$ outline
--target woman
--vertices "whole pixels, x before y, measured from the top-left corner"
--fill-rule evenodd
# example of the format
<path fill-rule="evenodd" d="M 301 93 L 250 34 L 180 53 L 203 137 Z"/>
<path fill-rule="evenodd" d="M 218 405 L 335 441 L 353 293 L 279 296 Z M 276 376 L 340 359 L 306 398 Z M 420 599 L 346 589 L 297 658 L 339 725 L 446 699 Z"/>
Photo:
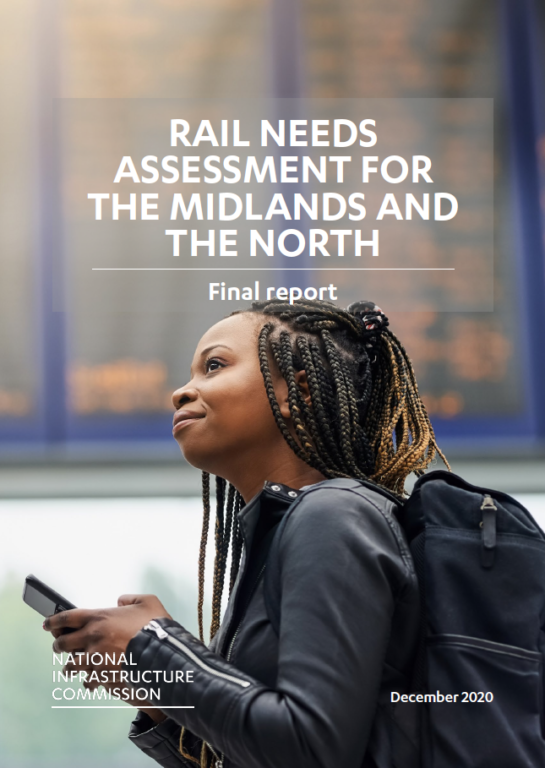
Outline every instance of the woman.
<path fill-rule="evenodd" d="M 418 637 L 418 587 L 407 546 L 395 518 L 409 473 L 421 473 L 439 451 L 406 352 L 388 328 L 387 317 L 371 302 L 359 302 L 344 310 L 326 301 L 266 302 L 232 314 L 208 330 L 197 345 L 189 383 L 174 393 L 174 436 L 188 462 L 203 470 L 204 521 L 199 564 L 199 641 L 171 618 L 155 596 L 122 596 L 116 608 L 95 611 L 76 609 L 48 618 L 44 626 L 55 634 L 54 650 L 130 654 L 139 672 L 181 671 L 184 683 L 159 683 L 162 710 L 144 706 L 131 727 L 130 739 L 166 768 L 195 765 L 229 768 L 342 768 L 409 766 L 417 759 L 416 730 L 409 708 L 393 709 L 390 693 L 408 690 Z M 216 553 L 210 647 L 203 645 L 202 611 L 205 549 L 209 523 L 209 474 L 217 475 Z M 231 557 L 229 605 L 220 628 L 220 606 L 229 546 Z"/>

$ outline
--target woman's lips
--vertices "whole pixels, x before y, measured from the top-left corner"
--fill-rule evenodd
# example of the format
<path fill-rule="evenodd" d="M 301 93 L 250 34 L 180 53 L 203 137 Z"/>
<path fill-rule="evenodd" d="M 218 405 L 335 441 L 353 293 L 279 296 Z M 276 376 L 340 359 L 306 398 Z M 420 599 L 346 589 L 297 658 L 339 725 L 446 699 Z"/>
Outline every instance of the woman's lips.
<path fill-rule="evenodd" d="M 184 427 L 193 422 L 203 418 L 203 415 L 193 414 L 194 413 L 180 411 L 175 414 L 173 421 L 173 427 L 172 434 L 174 435 Z"/>

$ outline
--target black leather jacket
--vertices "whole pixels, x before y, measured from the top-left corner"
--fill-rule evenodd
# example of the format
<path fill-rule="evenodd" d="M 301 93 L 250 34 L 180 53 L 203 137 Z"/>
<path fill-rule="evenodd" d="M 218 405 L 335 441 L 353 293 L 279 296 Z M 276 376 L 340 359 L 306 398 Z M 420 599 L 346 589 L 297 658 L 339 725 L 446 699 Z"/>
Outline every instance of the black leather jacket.
<path fill-rule="evenodd" d="M 169 718 L 155 726 L 148 716 L 139 712 L 128 737 L 165 768 L 196 766 L 178 752 L 181 726 L 187 728 L 183 746 L 198 760 L 203 739 L 214 749 L 216 765 L 230 768 L 410 768 L 417 759 L 416 735 L 418 728 L 408 704 L 390 704 L 390 691 L 407 692 L 418 638 L 419 600 L 417 581 L 404 535 L 395 517 L 396 499 L 378 491 L 373 484 L 347 479 L 330 479 L 298 491 L 271 482 L 239 512 L 245 547 L 240 571 L 219 632 L 208 648 L 175 621 L 163 618 L 150 623 L 130 641 L 127 651 L 138 666 L 131 669 L 193 671 L 194 683 L 159 684 L 161 705 L 192 708 L 164 709 Z M 285 514 L 289 515 L 276 542 L 280 581 L 280 628 L 277 636 L 267 614 L 263 586 L 267 577 L 266 556 L 276 526 Z"/>

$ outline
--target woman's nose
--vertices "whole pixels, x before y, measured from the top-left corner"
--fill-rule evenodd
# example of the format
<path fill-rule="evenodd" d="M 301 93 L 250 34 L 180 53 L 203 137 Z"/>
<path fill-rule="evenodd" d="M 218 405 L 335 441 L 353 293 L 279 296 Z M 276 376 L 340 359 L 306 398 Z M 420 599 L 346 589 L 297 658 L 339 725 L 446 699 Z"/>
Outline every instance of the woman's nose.
<path fill-rule="evenodd" d="M 176 410 L 183 406 L 186 403 L 194 401 L 197 397 L 197 393 L 195 389 L 189 385 L 185 385 L 185 386 L 178 389 L 173 393 L 172 398 L 173 405 Z"/>

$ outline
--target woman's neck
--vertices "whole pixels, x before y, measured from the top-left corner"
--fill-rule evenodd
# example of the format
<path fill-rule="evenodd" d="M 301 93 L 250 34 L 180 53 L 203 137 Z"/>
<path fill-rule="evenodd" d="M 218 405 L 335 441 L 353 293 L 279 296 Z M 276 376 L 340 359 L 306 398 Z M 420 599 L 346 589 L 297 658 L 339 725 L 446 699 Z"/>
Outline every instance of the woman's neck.
<path fill-rule="evenodd" d="M 240 479 L 238 483 L 233 483 L 242 496 L 246 503 L 262 489 L 265 482 L 275 482 L 296 489 L 319 482 L 326 479 L 322 473 L 306 464 L 294 456 L 295 461 L 290 461 L 267 468 L 263 468 L 258 472 L 252 472 L 251 476 Z"/>

